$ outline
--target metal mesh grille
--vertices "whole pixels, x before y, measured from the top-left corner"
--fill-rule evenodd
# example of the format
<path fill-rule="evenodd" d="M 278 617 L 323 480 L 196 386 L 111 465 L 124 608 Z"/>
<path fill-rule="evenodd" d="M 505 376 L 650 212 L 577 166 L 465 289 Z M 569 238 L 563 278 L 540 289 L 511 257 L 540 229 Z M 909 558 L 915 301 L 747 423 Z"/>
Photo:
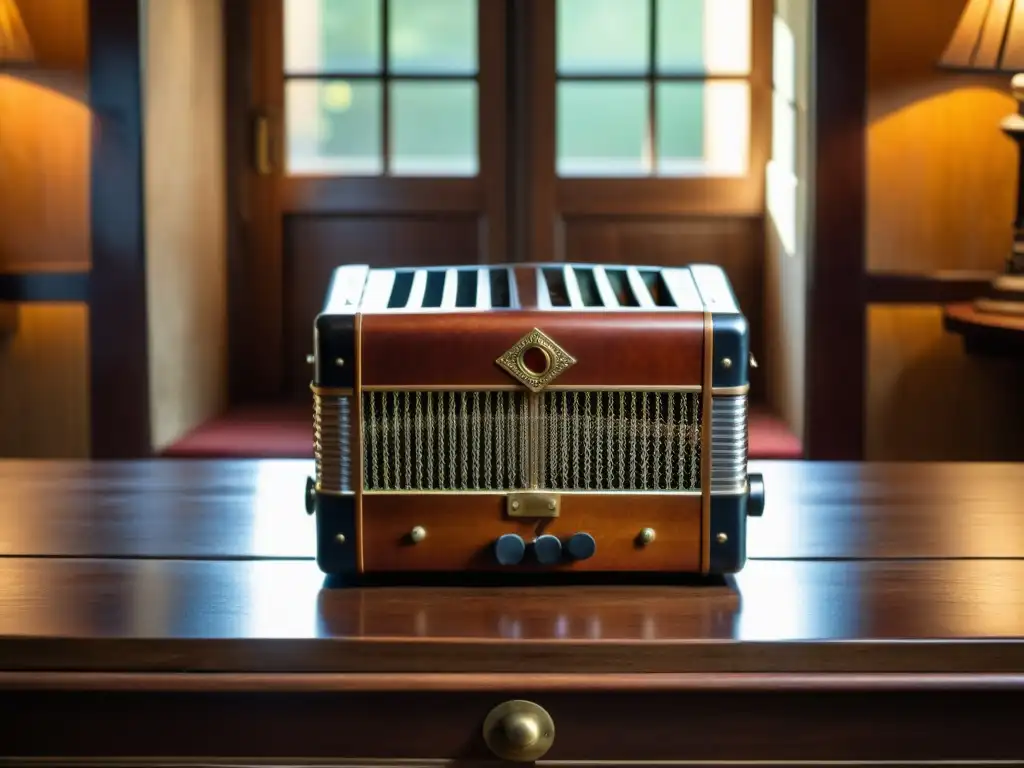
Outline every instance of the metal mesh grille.
<path fill-rule="evenodd" d="M 698 392 L 643 391 L 555 391 L 541 394 L 539 445 L 541 457 L 540 485 L 547 488 L 577 490 L 690 491 L 700 489 L 701 398 Z"/>
<path fill-rule="evenodd" d="M 701 395 L 696 392 L 594 391 L 547 392 L 536 395 L 520 391 L 367 391 L 362 396 L 363 481 L 365 490 L 508 490 L 535 487 L 566 490 L 691 491 L 700 489 Z"/>
<path fill-rule="evenodd" d="M 339 492 L 351 490 L 350 447 L 351 436 L 350 427 L 350 398 L 346 396 L 327 396 L 314 393 L 314 450 L 317 484 L 321 490 Z"/>
<path fill-rule="evenodd" d="M 372 391 L 363 393 L 363 487 L 368 490 L 495 490 L 528 487 L 529 421 L 529 401 L 526 393 L 514 391 Z"/>

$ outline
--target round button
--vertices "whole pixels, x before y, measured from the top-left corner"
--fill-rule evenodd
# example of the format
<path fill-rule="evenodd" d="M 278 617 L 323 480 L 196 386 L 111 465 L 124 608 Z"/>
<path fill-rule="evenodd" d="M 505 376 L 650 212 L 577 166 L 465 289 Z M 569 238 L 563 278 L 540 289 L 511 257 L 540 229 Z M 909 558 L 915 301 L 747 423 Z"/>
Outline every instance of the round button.
<path fill-rule="evenodd" d="M 552 565 L 558 563 L 562 558 L 562 543 L 556 536 L 549 534 L 545 534 L 538 537 L 533 543 L 534 551 L 537 561 L 545 565 Z"/>
<path fill-rule="evenodd" d="M 569 556 L 576 560 L 582 560 L 590 558 L 595 554 L 596 548 L 596 543 L 594 539 L 590 534 L 583 532 L 579 532 L 572 535 L 569 539 L 566 546 Z"/>
<path fill-rule="evenodd" d="M 515 565 L 520 563 L 525 555 L 526 545 L 522 537 L 515 534 L 504 534 L 498 538 L 494 545 L 495 551 L 495 556 L 499 564 L 504 565 Z"/>

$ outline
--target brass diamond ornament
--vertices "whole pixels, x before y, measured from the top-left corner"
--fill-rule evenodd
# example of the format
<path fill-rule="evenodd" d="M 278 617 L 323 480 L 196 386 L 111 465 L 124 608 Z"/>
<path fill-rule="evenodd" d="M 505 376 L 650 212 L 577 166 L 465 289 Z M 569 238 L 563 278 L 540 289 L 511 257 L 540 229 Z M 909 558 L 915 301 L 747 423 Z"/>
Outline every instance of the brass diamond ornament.
<path fill-rule="evenodd" d="M 533 392 L 541 391 L 577 361 L 552 339 L 536 327 L 497 359 L 496 363 L 514 378 Z"/>

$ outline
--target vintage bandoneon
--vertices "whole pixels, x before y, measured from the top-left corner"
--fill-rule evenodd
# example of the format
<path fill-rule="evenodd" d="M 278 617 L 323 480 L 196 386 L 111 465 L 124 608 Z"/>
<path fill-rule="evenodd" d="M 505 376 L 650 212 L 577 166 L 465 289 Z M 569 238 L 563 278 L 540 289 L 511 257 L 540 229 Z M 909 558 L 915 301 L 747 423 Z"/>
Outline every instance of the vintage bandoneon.
<path fill-rule="evenodd" d="M 540 263 L 526 264 L 394 269 L 349 265 L 335 269 L 325 305 L 314 324 L 313 382 L 315 474 L 306 484 L 306 510 L 316 517 L 318 566 L 327 574 L 356 576 L 405 572 L 558 571 L 724 574 L 741 570 L 746 560 L 746 517 L 762 514 L 765 496 L 761 477 L 747 473 L 749 371 L 752 365 L 748 325 L 724 272 L 716 266 L 655 267 Z"/>

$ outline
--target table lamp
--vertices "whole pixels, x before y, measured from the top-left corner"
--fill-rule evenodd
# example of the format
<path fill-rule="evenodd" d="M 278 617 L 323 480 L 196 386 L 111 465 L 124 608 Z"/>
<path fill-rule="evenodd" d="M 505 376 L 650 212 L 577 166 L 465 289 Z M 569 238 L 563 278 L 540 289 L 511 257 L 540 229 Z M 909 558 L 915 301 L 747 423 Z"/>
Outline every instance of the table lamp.
<path fill-rule="evenodd" d="M 0 0 L 0 68 L 12 65 L 23 65 L 32 64 L 34 57 L 33 48 L 31 42 L 15 0 Z"/>
<path fill-rule="evenodd" d="M 1018 104 L 1018 112 L 1003 119 L 1000 129 L 1018 145 L 1017 203 L 1012 250 L 1007 259 L 1005 272 L 994 279 L 991 288 L 991 295 L 977 300 L 974 304 L 979 311 L 1024 315 L 1024 196 L 1020 187 L 1024 181 L 1024 0 L 968 0 L 953 34 L 939 62 L 940 67 L 957 71 L 1012 74 L 1011 91 Z"/>

